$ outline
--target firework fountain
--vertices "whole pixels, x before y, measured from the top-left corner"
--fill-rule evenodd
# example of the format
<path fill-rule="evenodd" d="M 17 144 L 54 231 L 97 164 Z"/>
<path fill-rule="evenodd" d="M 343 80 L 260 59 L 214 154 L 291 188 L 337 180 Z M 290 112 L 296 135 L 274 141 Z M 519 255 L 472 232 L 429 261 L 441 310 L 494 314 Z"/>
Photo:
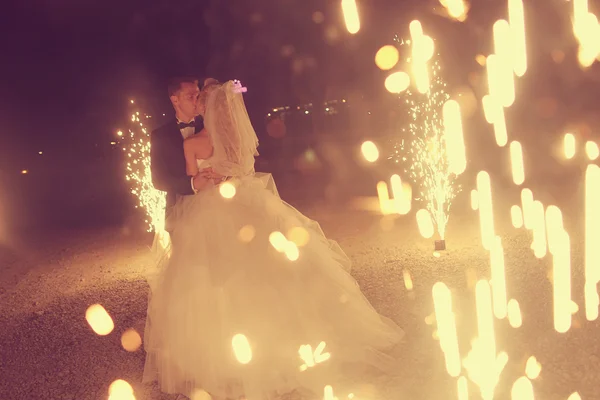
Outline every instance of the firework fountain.
<path fill-rule="evenodd" d="M 417 212 L 421 234 L 430 238 L 436 230 L 440 238 L 435 243 L 436 250 L 444 250 L 446 230 L 452 201 L 460 189 L 456 182 L 456 177 L 465 171 L 466 161 L 459 105 L 445 91 L 446 85 L 441 76 L 441 66 L 433 54 L 433 40 L 424 34 L 418 20 L 410 24 L 412 40 L 405 42 L 396 37 L 395 41 L 400 45 L 411 44 L 411 58 L 409 62 L 415 89 L 407 88 L 403 96 L 408 107 L 411 121 L 405 131 L 410 137 L 394 147 L 394 151 L 391 157 L 395 162 L 406 164 L 406 173 L 418 188 L 416 200 L 423 203 L 427 212 Z M 387 82 L 386 87 L 391 91 L 404 91 L 403 87 L 394 88 Z M 434 229 L 421 228 L 433 224 Z"/>
<path fill-rule="evenodd" d="M 118 132 L 120 146 L 126 155 L 126 179 L 130 184 L 131 193 L 137 197 L 139 204 L 135 207 L 144 209 L 149 232 L 155 232 L 155 244 L 160 244 L 162 248 L 166 248 L 170 240 L 169 235 L 165 230 L 165 217 L 166 193 L 155 189 L 152 183 L 150 164 L 150 133 L 145 125 L 152 117 L 133 110 L 131 117 L 128 133 Z M 136 104 L 131 99 L 131 105 Z"/>

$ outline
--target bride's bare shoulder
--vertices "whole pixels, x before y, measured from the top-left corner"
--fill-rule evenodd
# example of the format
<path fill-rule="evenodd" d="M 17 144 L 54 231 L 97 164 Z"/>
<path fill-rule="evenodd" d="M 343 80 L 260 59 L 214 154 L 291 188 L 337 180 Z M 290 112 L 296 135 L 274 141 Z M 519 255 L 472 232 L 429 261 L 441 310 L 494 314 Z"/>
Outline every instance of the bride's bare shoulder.
<path fill-rule="evenodd" d="M 194 154 L 198 158 L 203 158 L 209 156 L 212 152 L 212 146 L 209 136 L 200 132 L 197 134 L 189 137 L 184 140 L 184 150 L 188 153 Z"/>

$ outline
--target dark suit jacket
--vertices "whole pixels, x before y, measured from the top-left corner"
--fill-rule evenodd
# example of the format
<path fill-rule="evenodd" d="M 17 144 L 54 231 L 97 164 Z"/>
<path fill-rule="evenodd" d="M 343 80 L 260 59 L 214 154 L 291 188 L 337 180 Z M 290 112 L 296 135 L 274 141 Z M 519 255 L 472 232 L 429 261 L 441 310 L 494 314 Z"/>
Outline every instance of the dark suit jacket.
<path fill-rule="evenodd" d="M 152 182 L 155 189 L 167 192 L 166 205 L 166 216 L 168 216 L 176 201 L 178 195 L 194 195 L 191 185 L 191 177 L 187 176 L 186 171 L 185 159 L 183 149 L 183 138 L 177 124 L 177 120 L 173 119 L 151 133 L 151 143 L 150 155 Z M 196 121 L 196 133 L 202 129 L 202 121 L 199 117 Z"/>

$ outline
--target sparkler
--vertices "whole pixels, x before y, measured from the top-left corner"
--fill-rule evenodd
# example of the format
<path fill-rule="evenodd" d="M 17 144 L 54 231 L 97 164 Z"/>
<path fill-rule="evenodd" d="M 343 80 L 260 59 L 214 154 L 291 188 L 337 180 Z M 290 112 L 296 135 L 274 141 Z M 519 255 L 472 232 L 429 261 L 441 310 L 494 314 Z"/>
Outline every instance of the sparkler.
<path fill-rule="evenodd" d="M 451 144 L 456 142 L 449 140 L 447 133 L 451 131 L 444 126 L 444 121 L 441 114 L 450 96 L 445 91 L 446 85 L 440 75 L 441 67 L 436 59 L 431 68 L 427 68 L 431 76 L 429 89 L 423 94 L 408 90 L 406 102 L 409 107 L 412 120 L 408 128 L 410 135 L 408 143 L 402 142 L 395 147 L 395 152 L 390 158 L 397 162 L 403 161 L 408 163 L 406 172 L 419 189 L 419 195 L 416 199 L 424 203 L 427 210 L 430 214 L 441 241 L 445 240 L 446 228 L 448 221 L 451 204 L 459 190 L 455 181 L 457 174 L 452 171 L 463 172 L 465 168 L 452 162 Z M 445 244 L 438 242 L 437 248 L 442 250 Z M 456 153 L 460 162 L 461 146 Z M 464 143 L 461 151 L 464 159 Z M 458 136 L 462 141 L 462 131 Z"/>
<path fill-rule="evenodd" d="M 131 193 L 137 197 L 139 202 L 136 208 L 141 207 L 147 216 L 145 221 L 148 225 L 148 232 L 155 232 L 156 238 L 164 249 L 169 244 L 169 238 L 168 233 L 164 230 L 165 220 L 166 194 L 154 188 L 151 177 L 150 160 L 150 134 L 143 121 L 152 118 L 146 114 L 141 118 L 139 110 L 132 113 L 128 135 L 119 130 L 118 135 L 120 140 L 119 143 L 125 153 L 127 158 L 126 173 L 125 179 L 130 183 Z M 135 104 L 132 99 L 131 104 Z"/>

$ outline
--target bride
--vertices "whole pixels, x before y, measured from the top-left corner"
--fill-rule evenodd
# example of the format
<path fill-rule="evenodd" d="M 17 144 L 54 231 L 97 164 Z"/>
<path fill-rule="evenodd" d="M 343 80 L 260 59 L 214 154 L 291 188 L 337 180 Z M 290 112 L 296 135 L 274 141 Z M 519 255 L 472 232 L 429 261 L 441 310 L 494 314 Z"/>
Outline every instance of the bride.
<path fill-rule="evenodd" d="M 174 224 L 171 245 L 159 265 L 158 273 L 150 282 L 152 294 L 148 309 L 149 324 L 145 334 L 146 359 L 144 382 L 158 380 L 162 390 L 168 393 L 182 393 L 194 399 L 195 393 L 206 392 L 216 399 L 271 399 L 294 390 L 309 397 L 322 398 L 325 386 L 330 385 L 338 397 L 358 392 L 357 385 L 367 382 L 368 377 L 392 377 L 397 369 L 398 357 L 390 355 L 403 336 L 403 331 L 390 320 L 378 314 L 361 292 L 359 286 L 349 273 L 349 260 L 335 242 L 327 240 L 317 224 L 286 203 L 254 173 L 254 163 L 258 141 L 245 107 L 240 82 L 230 81 L 222 85 L 216 84 L 204 90 L 200 99 L 200 112 L 205 118 L 206 129 L 184 143 L 188 174 L 194 176 L 200 169 L 211 167 L 214 173 L 229 179 L 206 179 L 206 184 L 196 195 L 182 197 L 177 204 L 179 218 Z"/>

